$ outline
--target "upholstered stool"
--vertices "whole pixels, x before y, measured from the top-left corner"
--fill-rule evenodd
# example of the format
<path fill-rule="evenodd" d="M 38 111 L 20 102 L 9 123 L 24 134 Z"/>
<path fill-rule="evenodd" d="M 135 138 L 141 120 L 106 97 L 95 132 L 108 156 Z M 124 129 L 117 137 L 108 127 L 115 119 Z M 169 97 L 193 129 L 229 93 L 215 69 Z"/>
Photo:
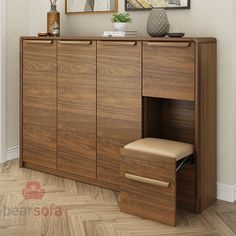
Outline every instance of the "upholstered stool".
<path fill-rule="evenodd" d="M 121 211 L 139 216 L 145 218 L 150 219 L 173 226 L 176 226 L 176 175 L 177 161 L 183 160 L 190 156 L 194 151 L 194 145 L 189 144 L 161 139 L 149 138 L 145 138 L 126 145 L 121 151 L 121 176 L 120 207 Z"/>

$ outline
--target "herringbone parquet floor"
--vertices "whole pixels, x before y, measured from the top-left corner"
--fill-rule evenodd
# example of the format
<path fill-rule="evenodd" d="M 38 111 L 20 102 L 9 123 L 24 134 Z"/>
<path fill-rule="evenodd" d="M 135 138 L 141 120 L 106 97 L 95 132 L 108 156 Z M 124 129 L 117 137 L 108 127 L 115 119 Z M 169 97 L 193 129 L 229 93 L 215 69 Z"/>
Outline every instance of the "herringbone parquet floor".
<path fill-rule="evenodd" d="M 174 228 L 126 214 L 120 212 L 118 204 L 118 194 L 111 191 L 66 179 L 26 169 L 20 169 L 18 165 L 18 161 L 14 160 L 0 166 L 0 235 L 3 236 L 34 236 L 38 235 L 53 236 L 131 236 L 170 236 L 174 235 L 183 236 L 230 236 L 236 235 L 236 204 L 232 204 L 220 201 L 199 215 L 193 213 L 185 210 L 178 210 L 178 223 L 176 228 Z M 23 189 L 28 189 L 29 185 L 37 191 L 37 186 L 28 181 L 38 181 L 44 190 L 44 194 L 41 199 L 26 199 L 22 192 Z M 40 195 L 33 195 L 29 198 L 35 197 L 40 198 Z"/>

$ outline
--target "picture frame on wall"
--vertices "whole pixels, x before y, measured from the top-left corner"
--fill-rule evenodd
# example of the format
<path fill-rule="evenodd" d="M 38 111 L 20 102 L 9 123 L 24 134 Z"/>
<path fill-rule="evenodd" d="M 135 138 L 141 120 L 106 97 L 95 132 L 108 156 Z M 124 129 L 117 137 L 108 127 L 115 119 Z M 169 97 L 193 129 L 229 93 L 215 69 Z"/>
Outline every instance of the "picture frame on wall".
<path fill-rule="evenodd" d="M 190 0 L 125 0 L 125 10 L 128 11 L 148 10 L 150 10 L 153 8 L 175 9 L 190 9 Z"/>
<path fill-rule="evenodd" d="M 77 13 L 103 13 L 118 12 L 118 0 L 65 0 L 66 7 L 66 14 Z"/>

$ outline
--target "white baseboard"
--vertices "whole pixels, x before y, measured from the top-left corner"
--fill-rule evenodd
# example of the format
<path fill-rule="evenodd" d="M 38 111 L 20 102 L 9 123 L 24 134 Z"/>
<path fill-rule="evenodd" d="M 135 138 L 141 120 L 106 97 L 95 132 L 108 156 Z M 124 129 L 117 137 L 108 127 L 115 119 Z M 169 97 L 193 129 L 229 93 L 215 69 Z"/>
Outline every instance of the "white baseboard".
<path fill-rule="evenodd" d="M 19 146 L 14 146 L 16 147 L 7 148 L 7 161 L 19 158 L 20 154 Z"/>
<path fill-rule="evenodd" d="M 231 202 L 232 202 L 236 201 L 236 184 L 234 185 L 230 185 L 222 184 L 218 183 L 217 186 L 217 199 L 226 201 Z"/>
<path fill-rule="evenodd" d="M 226 201 L 231 202 L 232 202 L 236 201 L 236 184 L 234 185 L 230 185 L 222 184 L 218 183 L 217 186 L 217 199 Z M 19 158 L 19 146 L 15 146 L 7 149 L 7 161 Z"/>

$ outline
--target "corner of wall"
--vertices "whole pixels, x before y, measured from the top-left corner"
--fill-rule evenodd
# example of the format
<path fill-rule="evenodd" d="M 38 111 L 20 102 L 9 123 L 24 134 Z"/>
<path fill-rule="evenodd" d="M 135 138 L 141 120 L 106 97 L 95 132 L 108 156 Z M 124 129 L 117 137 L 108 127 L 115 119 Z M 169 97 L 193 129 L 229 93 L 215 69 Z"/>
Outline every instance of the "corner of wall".
<path fill-rule="evenodd" d="M 6 157 L 7 161 L 8 161 L 19 158 L 20 152 L 20 150 L 19 146 L 14 146 L 16 147 L 7 148 L 7 159 Z"/>
<path fill-rule="evenodd" d="M 236 184 L 234 185 L 219 184 L 218 182 L 217 187 L 217 199 L 230 202 L 235 202 L 236 200 Z"/>

